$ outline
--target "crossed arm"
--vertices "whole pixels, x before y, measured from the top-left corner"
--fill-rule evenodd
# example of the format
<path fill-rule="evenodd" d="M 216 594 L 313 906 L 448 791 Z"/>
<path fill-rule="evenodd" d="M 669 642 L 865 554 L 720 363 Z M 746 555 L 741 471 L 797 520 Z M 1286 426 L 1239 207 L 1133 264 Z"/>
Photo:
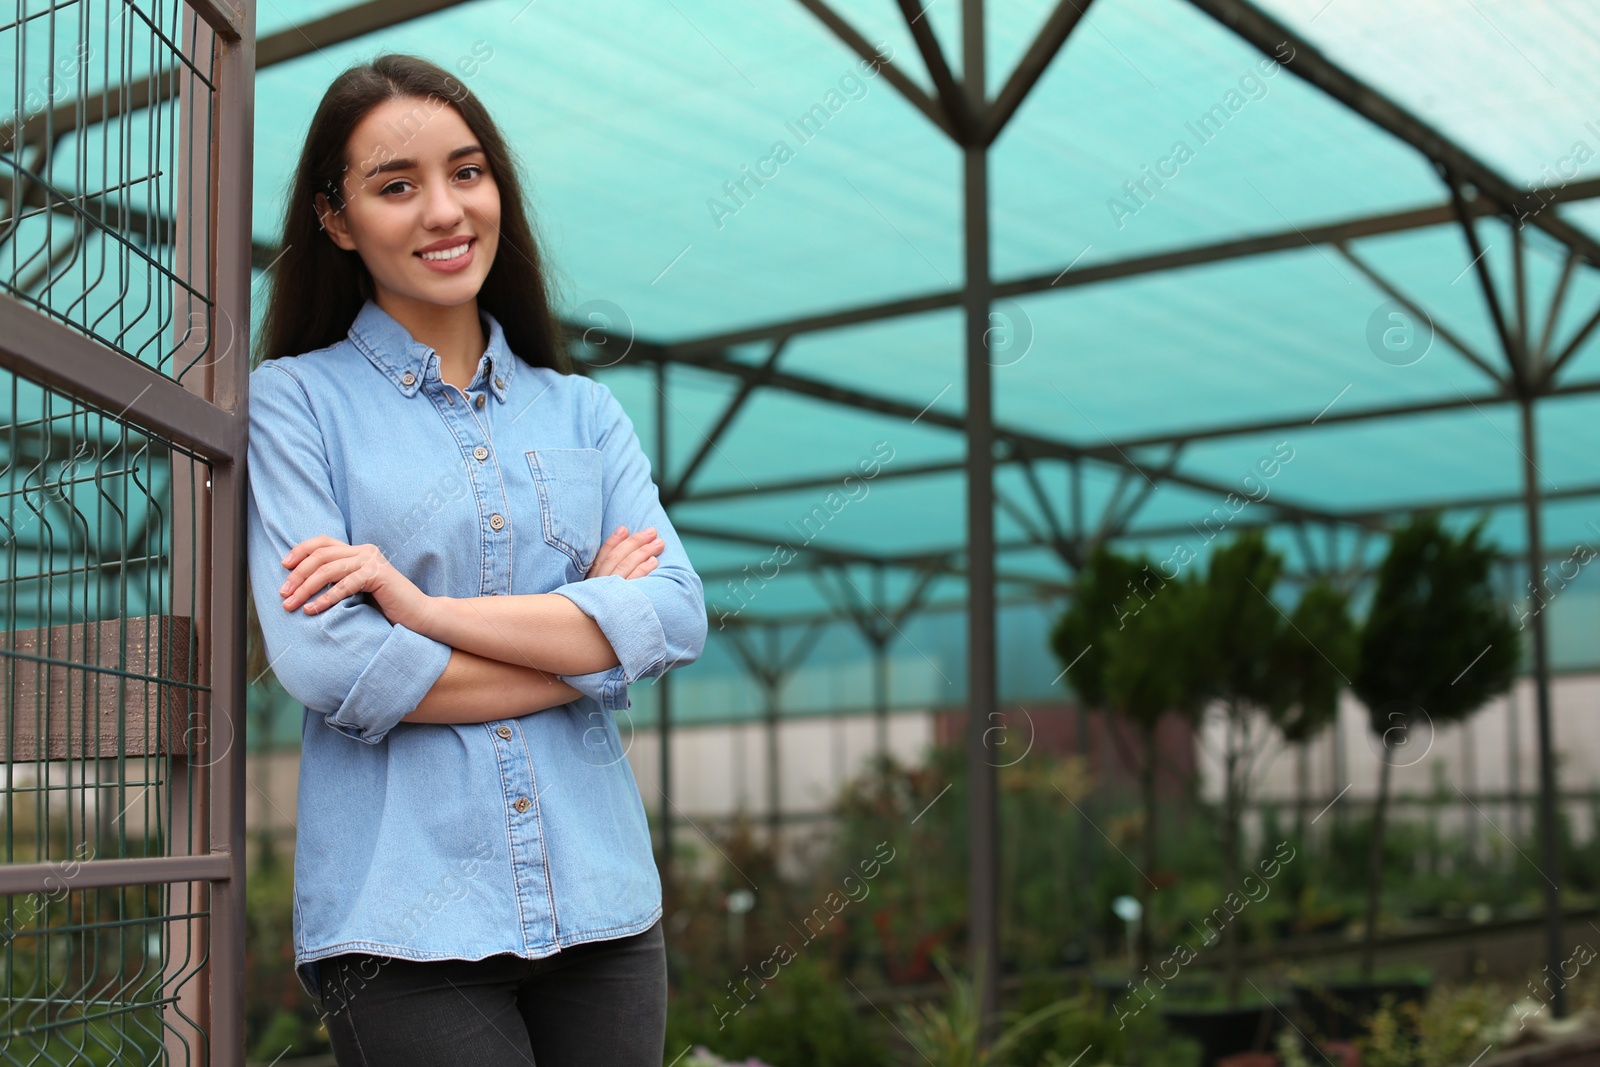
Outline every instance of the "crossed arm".
<path fill-rule="evenodd" d="M 404 722 L 466 724 L 533 713 L 570 702 L 582 695 L 578 689 L 550 673 L 581 674 L 617 666 L 618 657 L 598 625 L 571 601 L 553 593 L 501 597 L 441 598 L 438 625 L 421 631 L 453 648 L 444 672 Z M 512 632 L 531 632 L 528 623 L 543 634 L 538 648 L 526 648 L 506 636 Z M 517 662 L 536 655 L 541 664 Z"/>
<path fill-rule="evenodd" d="M 579 690 L 542 668 L 467 651 L 462 644 L 428 632 L 427 635 L 453 647 L 446 668 L 415 709 L 400 720 L 408 722 L 466 724 L 519 716 L 566 704 L 582 695 Z M 545 639 L 556 644 L 576 643 L 593 652 L 591 631 L 606 651 L 604 658 L 615 664 L 616 656 L 594 622 L 562 598 L 556 596 L 575 611 L 582 622 L 545 632 Z M 535 597 L 478 598 L 455 602 L 476 607 L 474 600 L 531 600 Z M 511 641 L 501 641 L 511 655 L 518 654 Z"/>
<path fill-rule="evenodd" d="M 599 624 L 568 598 L 555 593 L 461 598 L 423 595 L 371 545 L 352 546 L 326 535 L 298 543 L 282 561 L 290 575 L 279 589 L 283 610 L 315 613 L 362 591 L 370 592 L 389 621 L 452 648 L 444 670 L 415 708 L 400 721 L 465 724 L 523 715 L 568 703 L 582 695 L 580 690 L 555 676 L 591 674 L 619 666 L 619 657 Z M 615 574 L 627 581 L 651 573 L 665 544 L 651 527 L 633 534 L 621 526 L 602 546 L 586 579 Z M 514 639 L 513 634 L 538 634 L 538 642 Z"/>
<path fill-rule="evenodd" d="M 587 696 L 612 712 L 629 706 L 627 685 L 697 659 L 707 634 L 703 590 L 662 507 L 631 422 L 605 385 L 586 379 L 604 468 L 602 527 L 614 530 L 585 577 L 540 594 L 463 598 L 427 598 L 371 545 L 348 545 L 326 533 L 350 535 L 347 521 L 332 493 L 332 476 L 312 400 L 289 369 L 272 360 L 251 372 L 247 567 L 272 669 L 287 691 L 341 733 L 370 744 L 380 743 L 397 722 L 472 723 L 530 714 Z M 276 604 L 268 589 L 283 581 Z M 355 597 L 365 590 L 378 607 Z"/>
<path fill-rule="evenodd" d="M 446 668 L 412 711 L 400 721 L 416 723 L 470 724 L 505 718 L 514 718 L 562 705 L 578 698 L 578 690 L 546 672 L 452 649 Z"/>

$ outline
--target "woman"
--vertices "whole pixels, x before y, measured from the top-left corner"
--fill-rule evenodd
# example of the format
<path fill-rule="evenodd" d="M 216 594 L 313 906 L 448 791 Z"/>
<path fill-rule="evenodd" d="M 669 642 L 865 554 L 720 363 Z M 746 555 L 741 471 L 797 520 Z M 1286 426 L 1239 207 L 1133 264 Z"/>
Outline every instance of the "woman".
<path fill-rule="evenodd" d="M 511 155 L 482 105 L 445 71 L 416 57 L 386 56 L 340 75 L 318 106 L 294 178 L 264 326 L 263 360 L 250 374 L 248 569 L 266 657 L 285 689 L 304 705 L 295 874 L 296 969 L 307 991 L 318 1000 L 340 1065 L 660 1065 L 666 1023 L 660 888 L 644 808 L 612 713 L 630 706 L 626 685 L 698 659 L 707 629 L 702 586 L 665 514 L 630 420 L 606 386 L 569 372 Z"/>

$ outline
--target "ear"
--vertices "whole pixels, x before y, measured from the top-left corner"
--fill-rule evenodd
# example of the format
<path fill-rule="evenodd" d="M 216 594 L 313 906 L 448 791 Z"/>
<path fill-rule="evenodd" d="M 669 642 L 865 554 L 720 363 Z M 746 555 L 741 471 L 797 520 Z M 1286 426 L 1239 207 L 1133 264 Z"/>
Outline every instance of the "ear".
<path fill-rule="evenodd" d="M 355 243 L 349 232 L 347 219 L 343 212 L 334 211 L 326 195 L 321 192 L 314 194 L 314 205 L 321 227 L 339 248 L 349 251 L 355 250 Z"/>

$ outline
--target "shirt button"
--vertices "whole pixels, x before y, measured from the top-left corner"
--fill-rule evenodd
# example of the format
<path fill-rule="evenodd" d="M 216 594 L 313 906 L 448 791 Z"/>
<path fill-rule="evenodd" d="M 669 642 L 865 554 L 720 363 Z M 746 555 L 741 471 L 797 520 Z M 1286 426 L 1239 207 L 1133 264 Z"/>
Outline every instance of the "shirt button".
<path fill-rule="evenodd" d="M 479 408 L 483 407 L 485 403 L 485 395 L 481 393 L 474 397 L 474 405 Z"/>
<path fill-rule="evenodd" d="M 502 379 L 497 376 L 494 380 L 495 387 L 498 389 L 504 389 L 504 384 Z"/>
<path fill-rule="evenodd" d="M 521 797 L 516 800 L 513 806 L 518 813 L 525 813 L 531 806 L 531 801 L 525 797 Z"/>
<path fill-rule="evenodd" d="M 486 447 L 481 445 L 474 448 L 473 452 L 474 458 L 480 461 L 484 461 L 488 456 L 488 451 Z"/>
<path fill-rule="evenodd" d="M 512 729 L 507 725 L 502 724 L 496 728 L 496 732 L 501 739 L 510 739 L 512 735 Z"/>
<path fill-rule="evenodd" d="M 402 377 L 402 383 L 406 386 L 411 386 L 415 381 L 415 376 L 412 372 L 408 371 Z"/>
<path fill-rule="evenodd" d="M 490 521 L 491 528 L 496 531 L 502 529 L 505 523 L 503 518 L 499 513 L 491 514 Z"/>

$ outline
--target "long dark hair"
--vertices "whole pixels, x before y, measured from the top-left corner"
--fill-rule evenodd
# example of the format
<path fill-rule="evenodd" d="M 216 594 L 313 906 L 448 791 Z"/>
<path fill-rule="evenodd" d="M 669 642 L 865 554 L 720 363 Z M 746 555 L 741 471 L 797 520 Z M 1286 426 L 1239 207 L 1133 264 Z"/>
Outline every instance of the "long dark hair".
<path fill-rule="evenodd" d="M 259 357 L 263 360 L 297 355 L 325 347 L 343 339 L 365 300 L 374 295 L 373 283 L 358 253 L 341 249 L 322 233 L 314 202 L 316 193 L 327 195 L 335 210 L 341 210 L 349 139 L 354 129 L 373 108 L 393 98 L 437 99 L 456 109 L 483 150 L 501 198 L 499 248 L 478 296 L 478 306 L 500 322 L 509 349 L 525 362 L 571 374 L 571 362 L 551 306 L 546 273 L 525 205 L 518 166 L 500 131 L 478 98 L 447 71 L 415 55 L 387 54 L 346 70 L 332 82 L 315 112 L 290 188 L 279 258 L 272 268 Z"/>
<path fill-rule="evenodd" d="M 292 356 L 324 348 L 344 338 L 365 300 L 375 294 L 371 278 L 357 252 L 340 249 L 323 233 L 314 205 L 315 193 L 324 193 L 336 209 L 341 209 L 348 141 L 353 130 L 373 108 L 392 98 L 439 99 L 457 110 L 483 150 L 501 200 L 499 242 L 496 258 L 478 294 L 478 306 L 501 323 L 508 348 L 526 363 L 572 374 L 571 361 L 551 307 L 546 272 L 523 199 L 522 183 L 516 162 L 497 126 L 479 100 L 449 73 L 419 56 L 388 54 L 345 71 L 328 88 L 314 116 L 290 187 L 280 256 L 270 270 L 270 285 L 259 352 L 260 360 Z M 258 680 L 268 669 L 265 647 L 252 597 L 247 597 L 247 673 Z"/>

